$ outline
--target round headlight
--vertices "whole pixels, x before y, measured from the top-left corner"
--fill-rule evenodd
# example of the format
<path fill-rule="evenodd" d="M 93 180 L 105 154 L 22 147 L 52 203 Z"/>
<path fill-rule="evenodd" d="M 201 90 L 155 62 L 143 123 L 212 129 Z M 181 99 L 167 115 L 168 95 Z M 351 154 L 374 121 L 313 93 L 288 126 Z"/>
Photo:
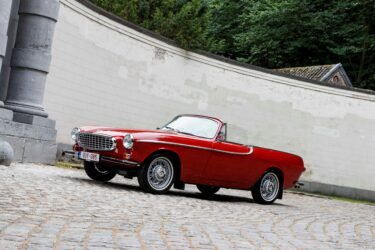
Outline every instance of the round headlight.
<path fill-rule="evenodd" d="M 72 129 L 71 134 L 71 138 L 76 141 L 78 138 L 78 134 L 80 133 L 80 129 L 76 127 Z"/>
<path fill-rule="evenodd" d="M 134 138 L 131 134 L 127 134 L 127 136 L 126 134 L 123 140 L 123 144 L 124 148 L 129 149 L 131 149 L 132 148 L 134 143 L 133 142 Z"/>

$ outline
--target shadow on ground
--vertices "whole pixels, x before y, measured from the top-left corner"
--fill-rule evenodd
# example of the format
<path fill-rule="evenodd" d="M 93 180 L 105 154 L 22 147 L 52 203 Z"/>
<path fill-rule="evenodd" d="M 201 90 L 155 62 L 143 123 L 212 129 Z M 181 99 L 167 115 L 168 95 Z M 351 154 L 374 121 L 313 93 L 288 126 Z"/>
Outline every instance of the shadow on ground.
<path fill-rule="evenodd" d="M 195 199 L 211 201 L 218 202 L 223 202 L 246 203 L 254 203 L 253 199 L 240 196 L 229 195 L 223 194 L 217 194 L 210 196 L 204 195 L 199 192 L 195 192 L 183 190 L 179 191 L 171 190 L 166 194 L 163 195 L 171 196 L 191 198 Z M 126 183 L 110 182 L 100 182 L 88 179 L 75 177 L 63 177 L 74 181 L 83 182 L 91 185 L 102 186 L 107 188 L 111 188 L 119 190 L 126 190 L 130 191 L 143 192 L 139 186 Z M 290 207 L 289 205 L 274 203 L 273 205 L 279 206 Z M 248 196 L 251 196 L 250 191 Z"/>

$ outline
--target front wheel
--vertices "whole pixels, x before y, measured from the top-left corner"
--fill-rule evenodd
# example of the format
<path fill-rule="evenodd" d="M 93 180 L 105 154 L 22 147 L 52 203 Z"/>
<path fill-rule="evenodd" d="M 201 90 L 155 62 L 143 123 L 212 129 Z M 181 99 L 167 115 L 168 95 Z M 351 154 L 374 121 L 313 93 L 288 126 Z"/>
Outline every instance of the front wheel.
<path fill-rule="evenodd" d="M 84 169 L 86 173 L 91 179 L 104 182 L 108 181 L 112 179 L 116 176 L 116 171 L 113 169 L 105 167 L 99 163 L 93 162 L 84 161 Z"/>
<path fill-rule="evenodd" d="M 272 171 L 265 173 L 259 181 L 252 190 L 251 190 L 254 201 L 261 204 L 271 204 L 278 198 L 280 190 L 281 190 L 280 179 L 278 175 L 275 172 Z"/>
<path fill-rule="evenodd" d="M 208 195 L 212 195 L 219 191 L 220 189 L 220 187 L 209 186 L 205 185 L 197 185 L 197 189 L 203 194 Z"/>
<path fill-rule="evenodd" d="M 175 177 L 175 173 L 173 164 L 170 158 L 162 155 L 153 155 L 142 167 L 138 173 L 138 181 L 141 188 L 146 192 L 157 194 L 162 194 L 167 192 L 171 187 L 174 181 Z"/>

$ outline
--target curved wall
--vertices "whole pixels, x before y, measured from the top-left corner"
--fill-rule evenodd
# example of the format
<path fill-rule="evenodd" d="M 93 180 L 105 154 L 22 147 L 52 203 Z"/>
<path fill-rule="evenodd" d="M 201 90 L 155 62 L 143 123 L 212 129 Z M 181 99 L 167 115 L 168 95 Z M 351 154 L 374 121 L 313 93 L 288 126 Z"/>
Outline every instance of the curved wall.
<path fill-rule="evenodd" d="M 243 67 L 184 50 L 125 26 L 99 14 L 73 0 L 61 0 L 59 20 L 57 24 L 53 46 L 53 57 L 45 95 L 45 109 L 56 122 L 59 143 L 71 144 L 69 133 L 72 127 L 83 125 L 99 125 L 128 127 L 155 128 L 181 113 L 192 113 L 205 114 L 219 117 L 244 129 L 252 144 L 296 153 L 304 158 L 307 170 L 302 179 L 307 181 L 365 190 L 372 196 L 375 189 L 373 178 L 375 174 L 375 95 L 329 87 L 278 75 L 251 67 Z"/>

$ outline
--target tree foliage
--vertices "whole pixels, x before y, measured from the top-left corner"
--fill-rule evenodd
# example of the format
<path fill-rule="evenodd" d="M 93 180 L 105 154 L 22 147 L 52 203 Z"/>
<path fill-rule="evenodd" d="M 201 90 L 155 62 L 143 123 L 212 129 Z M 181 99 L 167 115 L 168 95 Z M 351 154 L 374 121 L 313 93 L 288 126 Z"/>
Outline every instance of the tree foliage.
<path fill-rule="evenodd" d="M 261 1 L 253 0 L 137 0 L 90 0 L 98 5 L 130 21 L 161 34 L 174 40 L 184 48 L 200 49 L 207 50 L 240 61 L 268 68 L 273 68 L 342 63 L 354 85 L 358 87 L 375 89 L 375 0 L 265 0 Z"/>
<path fill-rule="evenodd" d="M 129 21 L 139 25 L 147 29 L 152 30 L 164 36 L 174 40 L 181 46 L 184 48 L 197 49 L 208 49 L 208 39 L 206 36 L 206 29 L 208 22 L 208 12 L 206 2 L 199 0 L 90 0 L 99 6 Z"/>
<path fill-rule="evenodd" d="M 234 1 L 228 0 L 213 0 L 211 4 L 212 14 L 209 36 L 213 36 L 221 46 L 213 47 L 213 52 L 231 56 L 233 59 L 269 68 L 305 66 L 321 64 L 333 64 L 341 62 L 348 73 L 355 86 L 375 89 L 375 30 L 375 5 L 374 1 L 359 0 L 355 1 L 341 0 L 328 1 L 324 0 L 267 0 L 263 1 L 247 0 Z M 228 14 L 235 18 L 230 19 L 224 14 Z M 226 32 L 225 36 L 220 34 Z"/>

